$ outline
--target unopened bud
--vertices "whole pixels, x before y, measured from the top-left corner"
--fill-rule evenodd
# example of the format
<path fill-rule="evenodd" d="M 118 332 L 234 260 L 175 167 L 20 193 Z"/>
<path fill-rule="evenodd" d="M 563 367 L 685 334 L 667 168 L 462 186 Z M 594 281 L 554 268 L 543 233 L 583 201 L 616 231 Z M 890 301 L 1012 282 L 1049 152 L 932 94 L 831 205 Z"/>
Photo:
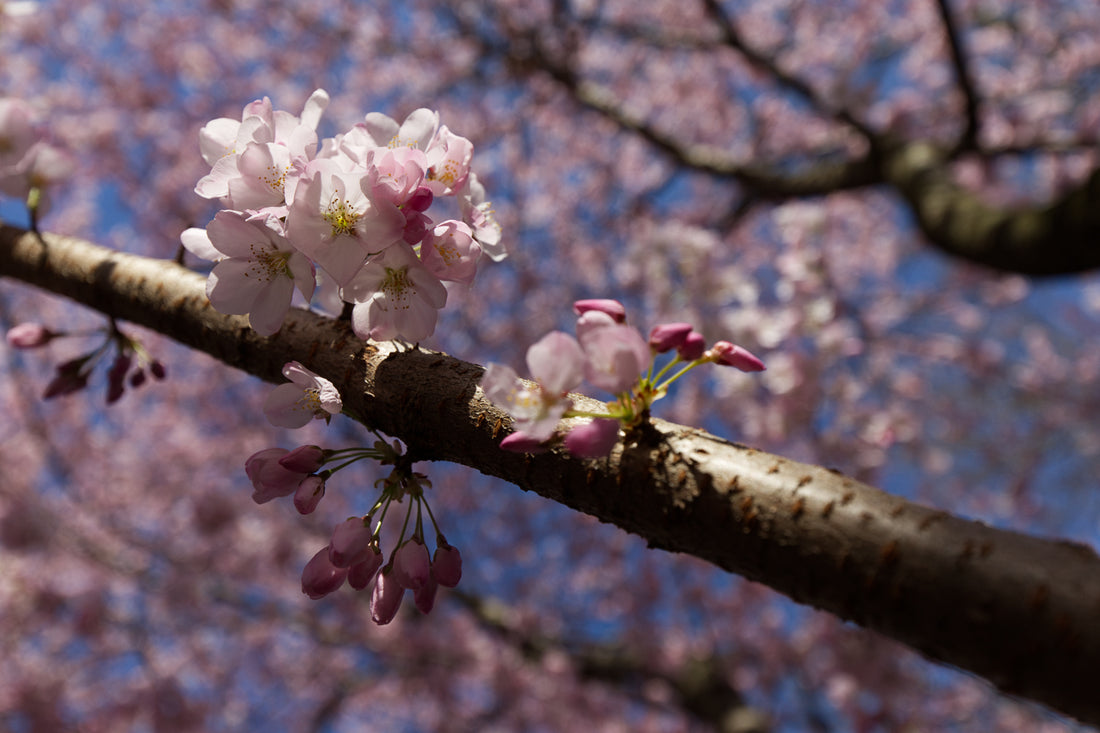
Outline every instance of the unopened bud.
<path fill-rule="evenodd" d="M 611 299 L 583 299 L 574 302 L 573 307 L 575 314 L 580 316 L 587 312 L 594 311 L 602 312 L 609 316 L 617 323 L 623 323 L 626 319 L 626 314 L 625 307 L 618 301 Z"/>
<path fill-rule="evenodd" d="M 368 551 L 365 559 L 351 566 L 348 573 L 348 583 L 357 590 L 365 589 L 378 571 L 382 564 L 383 556 L 377 544 L 372 544 Z"/>
<path fill-rule="evenodd" d="M 303 570 L 302 579 L 302 591 L 312 599 L 316 600 L 337 590 L 343 585 L 348 573 L 347 569 L 334 566 L 329 560 L 329 547 L 326 546 L 316 553 L 307 564 Z"/>
<path fill-rule="evenodd" d="M 320 476 L 311 475 L 305 477 L 298 486 L 293 497 L 293 502 L 296 509 L 301 515 L 308 515 L 314 511 L 325 493 L 325 481 Z"/>
<path fill-rule="evenodd" d="M 406 589 L 397 582 L 391 569 L 387 567 L 378 573 L 372 595 L 370 605 L 372 618 L 376 624 L 383 625 L 390 623 L 396 615 Z"/>
<path fill-rule="evenodd" d="M 329 558 L 334 566 L 345 568 L 367 559 L 368 551 L 372 537 L 370 529 L 361 517 L 352 517 L 335 527 L 330 544 L 330 553 Z"/>
<path fill-rule="evenodd" d="M 278 460 L 281 465 L 289 470 L 304 473 L 312 473 L 318 470 L 324 463 L 324 450 L 317 445 L 303 445 L 292 450 Z"/>
<path fill-rule="evenodd" d="M 742 371 L 749 372 L 764 371 L 765 367 L 761 360 L 745 349 L 726 341 L 719 341 L 709 351 L 714 355 L 714 359 L 717 363 L 734 367 Z"/>
<path fill-rule="evenodd" d="M 446 540 L 441 537 L 439 545 L 434 553 L 431 565 L 431 574 L 435 581 L 446 587 L 455 587 L 460 582 L 462 571 L 462 562 L 461 555 L 458 549 L 446 543 Z"/>
<path fill-rule="evenodd" d="M 401 586 L 414 591 L 418 590 L 426 584 L 430 577 L 430 563 L 427 548 L 419 539 L 413 538 L 398 548 L 394 555 L 393 564 L 393 577 Z"/>
<path fill-rule="evenodd" d="M 61 335 L 51 331 L 43 325 L 35 323 L 21 323 L 8 330 L 6 334 L 6 341 L 11 348 L 26 349 L 36 348 L 46 344 L 55 337 Z"/>
<path fill-rule="evenodd" d="M 657 353 L 664 353 L 679 348 L 687 337 L 694 330 L 690 323 L 669 323 L 656 325 L 650 332 L 648 341 L 651 348 Z"/>
<path fill-rule="evenodd" d="M 694 332 L 688 334 L 678 348 L 678 355 L 682 360 L 689 361 L 693 361 L 702 357 L 706 350 L 706 342 L 702 334 Z"/>

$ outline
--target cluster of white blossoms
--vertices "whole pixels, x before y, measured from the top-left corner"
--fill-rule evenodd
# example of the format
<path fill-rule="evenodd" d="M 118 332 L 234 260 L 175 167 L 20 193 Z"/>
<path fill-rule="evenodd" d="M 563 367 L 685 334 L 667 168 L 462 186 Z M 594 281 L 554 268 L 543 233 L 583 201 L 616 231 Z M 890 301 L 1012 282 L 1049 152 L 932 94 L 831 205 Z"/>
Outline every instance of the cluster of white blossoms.
<path fill-rule="evenodd" d="M 218 200 L 224 207 L 205 229 L 190 228 L 180 236 L 186 249 L 215 263 L 206 290 L 213 307 L 225 314 L 248 315 L 251 326 L 263 336 L 279 331 L 297 288 L 307 303 L 313 299 L 319 281 L 325 294 L 352 305 L 352 324 L 357 336 L 378 340 L 401 338 L 414 342 L 430 337 L 447 298 L 446 282 L 471 285 L 482 255 L 498 261 L 507 255 L 483 187 L 471 171 L 472 142 L 449 131 L 433 110 L 417 109 L 401 123 L 375 112 L 346 132 L 318 143 L 316 128 L 330 98 L 322 89 L 310 96 L 300 117 L 273 108 L 268 97 L 246 105 L 240 121 L 224 118 L 211 121 L 200 132 L 201 155 L 213 167 L 194 189 L 201 197 Z M 446 198 L 453 199 L 452 213 L 459 217 L 436 222 L 428 213 L 434 202 Z"/>

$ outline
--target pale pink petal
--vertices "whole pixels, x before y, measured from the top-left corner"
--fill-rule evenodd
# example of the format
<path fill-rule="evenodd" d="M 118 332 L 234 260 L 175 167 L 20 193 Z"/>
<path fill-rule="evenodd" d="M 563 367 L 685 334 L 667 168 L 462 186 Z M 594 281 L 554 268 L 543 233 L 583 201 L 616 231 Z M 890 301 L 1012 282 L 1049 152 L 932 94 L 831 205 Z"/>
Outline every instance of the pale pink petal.
<path fill-rule="evenodd" d="M 560 331 L 553 331 L 529 347 L 526 356 L 527 365 L 531 374 L 549 394 L 557 396 L 566 393 L 576 388 L 582 380 L 584 375 L 585 355 L 579 342 L 570 335 Z"/>
<path fill-rule="evenodd" d="M 315 417 L 311 410 L 303 408 L 302 404 L 304 396 L 302 389 L 295 384 L 283 384 L 277 386 L 268 396 L 264 404 L 263 411 L 269 422 L 278 427 L 293 428 L 300 428 L 307 424 Z"/>

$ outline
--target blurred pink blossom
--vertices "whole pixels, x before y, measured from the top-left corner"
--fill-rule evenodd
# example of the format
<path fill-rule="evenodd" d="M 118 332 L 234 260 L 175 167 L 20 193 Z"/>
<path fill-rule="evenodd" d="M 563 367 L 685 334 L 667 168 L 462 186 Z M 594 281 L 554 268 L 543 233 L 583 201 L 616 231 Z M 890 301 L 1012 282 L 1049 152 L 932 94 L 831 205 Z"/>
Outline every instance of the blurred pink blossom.
<path fill-rule="evenodd" d="M 290 428 L 300 428 L 316 418 L 328 420 L 342 410 L 342 401 L 338 392 L 331 382 L 307 369 L 295 360 L 286 364 L 282 370 L 285 377 L 291 380 L 290 384 L 279 385 L 268 395 L 263 408 L 266 417 L 274 426 Z"/>

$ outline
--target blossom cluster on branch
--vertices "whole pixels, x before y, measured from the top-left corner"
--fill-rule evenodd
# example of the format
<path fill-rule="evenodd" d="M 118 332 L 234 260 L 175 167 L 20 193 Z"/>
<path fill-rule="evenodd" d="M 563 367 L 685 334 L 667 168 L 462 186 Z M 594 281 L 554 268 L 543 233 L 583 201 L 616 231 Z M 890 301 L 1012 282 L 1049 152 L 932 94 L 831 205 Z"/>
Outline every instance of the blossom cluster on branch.
<path fill-rule="evenodd" d="M 321 304 L 339 313 L 341 301 L 352 305 L 353 330 L 363 339 L 421 341 L 433 333 L 439 311 L 447 303 L 447 283 L 470 286 L 483 254 L 496 261 L 507 256 L 483 186 L 470 169 L 473 147 L 469 140 L 451 132 L 434 111 L 418 108 L 401 123 L 375 112 L 348 130 L 319 144 L 316 129 L 329 98 L 325 90 L 316 90 L 299 117 L 273 107 L 268 97 L 246 105 L 239 121 L 227 118 L 211 120 L 200 132 L 201 153 L 212 170 L 197 183 L 195 193 L 225 206 L 205 229 L 190 228 L 180 236 L 186 249 L 215 263 L 206 292 L 215 308 L 226 314 L 248 315 L 252 327 L 263 336 L 279 330 L 297 289 L 307 303 L 313 299 L 318 279 L 322 284 Z M 450 198 L 453 217 L 437 222 L 428 212 L 438 200 Z"/>
<path fill-rule="evenodd" d="M 190 252 L 215 263 L 207 282 L 207 295 L 217 311 L 248 316 L 251 327 L 262 336 L 279 331 L 297 290 L 307 304 L 320 283 L 322 308 L 336 313 L 348 302 L 354 332 L 363 339 L 420 341 L 434 333 L 438 312 L 447 303 L 447 285 L 471 286 L 482 254 L 496 261 L 507 255 L 483 187 L 469 168 L 474 146 L 439 123 L 438 113 L 421 107 L 400 123 L 380 113 L 367 114 L 363 122 L 319 145 L 316 129 L 330 97 L 320 88 L 309 97 L 300 116 L 274 109 L 268 97 L 246 105 L 239 121 L 221 117 L 210 122 L 200 132 L 200 151 L 212 170 L 198 182 L 195 192 L 224 206 L 205 229 L 189 228 L 180 237 Z M 431 483 L 397 449 L 380 439 L 373 447 L 332 450 L 310 445 L 292 450 L 269 448 L 252 455 L 245 464 L 257 504 L 294 493 L 294 505 L 302 515 L 314 512 L 333 472 L 366 458 L 395 466 L 370 512 L 337 525 L 331 542 L 308 562 L 302 574 L 302 591 L 316 600 L 336 590 L 346 581 L 358 590 L 375 581 L 371 604 L 373 620 L 381 625 L 393 620 L 406 589 L 413 591 L 416 606 L 426 614 L 433 607 L 437 586 L 456 586 L 461 572 L 461 557 L 437 529 L 437 551 L 430 563 L 424 543 L 423 508 L 436 524 L 422 490 Z M 340 412 L 342 402 L 332 383 L 293 361 L 282 372 L 292 382 L 276 388 L 265 405 L 265 415 L 276 426 L 295 428 Z M 389 507 L 410 497 L 391 561 L 383 567 L 379 536 Z M 455 217 L 436 222 L 428 212 L 438 199 L 452 198 Z M 417 509 L 411 532 L 407 534 L 414 504 Z M 332 460 L 340 464 L 321 471 Z"/>
<path fill-rule="evenodd" d="M 461 553 L 448 543 L 440 530 L 423 491 L 432 484 L 424 474 L 412 471 L 407 454 L 401 454 L 399 443 L 390 444 L 380 439 L 371 447 L 325 449 L 315 445 L 304 445 L 291 450 L 275 447 L 258 451 L 246 460 L 246 472 L 254 488 L 253 499 L 258 505 L 293 494 L 293 503 L 299 514 L 312 514 L 325 494 L 328 479 L 336 472 L 366 458 L 393 467 L 390 475 L 376 482 L 382 493 L 365 516 L 351 517 L 335 526 L 330 542 L 309 560 L 302 572 L 302 591 L 315 601 L 339 589 L 346 582 L 356 590 L 364 590 L 374 582 L 371 600 L 372 619 L 381 626 L 394 619 L 407 589 L 413 592 L 415 606 L 423 613 L 431 612 L 439 586 L 455 587 L 461 578 Z M 271 424 L 298 429 L 315 418 L 328 420 L 342 409 L 342 401 L 333 383 L 295 362 L 286 363 L 283 372 L 292 382 L 275 387 L 263 409 Z M 401 503 L 409 497 L 398 536 L 389 562 L 383 566 L 384 558 L 380 543 L 381 528 L 394 502 Z M 436 551 L 430 560 L 425 543 L 424 512 L 436 531 Z"/>
<path fill-rule="evenodd" d="M 667 395 L 670 385 L 691 370 L 705 363 L 718 363 L 749 372 L 764 371 L 764 363 L 746 349 L 723 340 L 708 348 L 704 337 L 688 322 L 662 323 L 652 328 L 647 339 L 635 328 L 626 324 L 625 306 L 613 299 L 587 299 L 574 302 L 577 338 L 560 331 L 551 332 L 530 347 L 526 355 L 527 367 L 536 381 L 532 386 L 522 381 L 511 367 L 490 363 L 480 383 L 488 398 L 511 413 L 517 430 L 500 441 L 503 449 L 519 452 L 543 451 L 548 442 L 558 437 L 570 453 L 583 458 L 607 457 L 619 439 L 620 428 L 629 428 L 648 418 L 650 405 Z M 584 379 L 597 388 L 615 394 L 615 399 L 607 403 L 605 412 L 576 410 L 569 395 Z M 576 417 L 582 419 L 558 433 L 559 420 Z M 658 367 L 659 356 L 673 354 L 662 366 Z"/>

